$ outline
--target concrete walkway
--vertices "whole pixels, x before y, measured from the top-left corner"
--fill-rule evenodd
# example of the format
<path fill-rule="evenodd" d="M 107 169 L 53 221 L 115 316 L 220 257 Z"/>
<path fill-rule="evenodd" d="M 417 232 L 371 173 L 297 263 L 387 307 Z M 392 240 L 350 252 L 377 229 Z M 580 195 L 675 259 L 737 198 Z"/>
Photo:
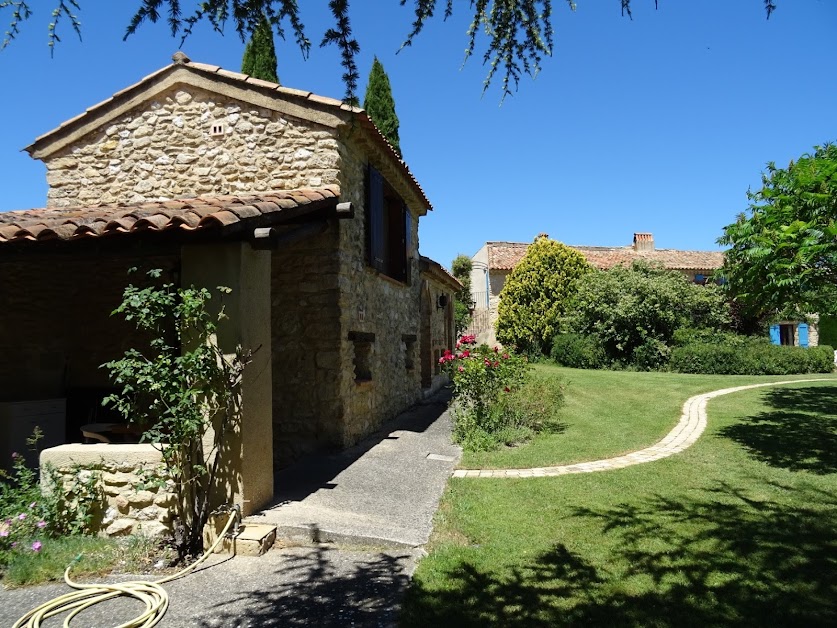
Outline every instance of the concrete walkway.
<path fill-rule="evenodd" d="M 741 386 L 723 389 L 693 396 L 684 403 L 681 417 L 677 425 L 659 442 L 647 448 L 612 458 L 589 462 L 537 468 L 517 469 L 460 469 L 453 472 L 453 477 L 462 478 L 513 478 L 544 477 L 612 470 L 662 459 L 683 451 L 695 443 L 706 428 L 706 407 L 709 400 L 716 397 L 749 389 L 795 383 L 823 381 L 833 381 L 831 377 L 773 382 Z"/>
<path fill-rule="evenodd" d="M 451 444 L 451 419 L 446 409 L 450 394 L 444 391 L 411 408 L 383 426 L 382 430 L 350 449 L 335 454 L 310 456 L 299 463 L 279 472 L 275 478 L 276 504 L 247 519 L 252 522 L 277 525 L 277 539 L 295 542 L 334 542 L 351 545 L 398 548 L 423 546 L 429 539 L 434 515 L 448 479 L 461 456 L 461 448 Z"/>

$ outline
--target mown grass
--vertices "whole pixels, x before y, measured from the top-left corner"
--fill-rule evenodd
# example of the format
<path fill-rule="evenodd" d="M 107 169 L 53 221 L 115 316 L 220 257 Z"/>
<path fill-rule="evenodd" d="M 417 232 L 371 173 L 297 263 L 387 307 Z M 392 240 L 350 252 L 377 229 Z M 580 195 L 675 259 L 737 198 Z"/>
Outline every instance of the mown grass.
<path fill-rule="evenodd" d="M 752 390 L 717 398 L 708 404 L 709 427 L 699 441 L 687 451 L 657 462 L 600 473 L 514 480 L 453 479 L 444 497 L 428 557 L 420 563 L 404 604 L 402 626 L 732 626 L 837 626 L 837 381 Z M 610 372 L 610 392 L 621 390 L 642 410 L 637 417 L 672 408 L 696 391 L 741 384 L 741 378 L 722 378 L 697 382 L 685 376 Z M 616 411 L 615 399 L 573 386 L 568 389 L 567 422 L 581 426 L 582 416 Z M 602 430 L 585 438 L 595 440 Z M 601 425 L 588 420 L 591 429 Z"/>
<path fill-rule="evenodd" d="M 565 404 L 557 413 L 562 428 L 554 434 L 544 434 L 526 445 L 485 452 L 464 452 L 460 468 L 524 468 L 568 464 L 616 456 L 654 444 L 672 429 L 679 419 L 684 401 L 692 395 L 727 387 L 772 381 L 834 377 L 827 375 L 768 376 L 735 376 L 691 375 L 657 372 L 628 372 L 572 369 L 546 365 L 534 365 L 538 376 L 557 378 L 565 382 L 566 390 Z"/>

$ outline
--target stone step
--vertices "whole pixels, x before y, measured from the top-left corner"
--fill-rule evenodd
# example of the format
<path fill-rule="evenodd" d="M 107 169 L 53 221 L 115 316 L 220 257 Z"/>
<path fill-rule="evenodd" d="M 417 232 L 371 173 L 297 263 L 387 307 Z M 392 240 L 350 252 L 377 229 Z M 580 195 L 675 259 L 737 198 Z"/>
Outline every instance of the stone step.
<path fill-rule="evenodd" d="M 241 556 L 260 556 L 267 552 L 274 544 L 276 540 L 276 526 L 268 524 L 259 524 L 245 521 L 238 525 L 238 530 L 233 534 L 229 533 L 216 548 L 214 552 Z M 211 546 L 216 540 L 226 524 L 229 514 L 212 515 L 204 529 L 204 541 L 205 547 Z"/>

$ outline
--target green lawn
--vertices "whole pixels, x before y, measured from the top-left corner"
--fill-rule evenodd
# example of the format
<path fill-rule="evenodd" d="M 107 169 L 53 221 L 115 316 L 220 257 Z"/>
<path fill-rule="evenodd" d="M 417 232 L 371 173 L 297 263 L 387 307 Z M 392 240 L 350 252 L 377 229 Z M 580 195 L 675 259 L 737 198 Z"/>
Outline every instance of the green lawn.
<path fill-rule="evenodd" d="M 709 402 L 709 428 L 691 449 L 661 461 L 608 472 L 522 480 L 452 479 L 438 515 L 430 553 L 420 564 L 404 605 L 403 626 L 725 626 L 837 626 L 837 382 L 815 383 L 739 392 Z M 606 431 L 634 431 L 632 424 L 597 423 L 592 417 L 618 415 L 619 399 L 636 406 L 634 416 L 642 418 L 667 412 L 670 417 L 639 429 L 653 440 L 672 426 L 684 398 L 699 391 L 732 386 L 754 378 L 707 378 L 645 373 L 571 373 L 569 380 L 605 383 L 606 395 L 570 384 L 566 409 L 568 429 L 579 425 L 578 443 L 604 439 L 611 443 L 599 449 L 588 443 L 586 451 L 618 453 L 617 439 Z M 640 447 L 651 442 L 632 440 Z"/>
<path fill-rule="evenodd" d="M 819 374 L 792 376 L 737 376 L 687 375 L 674 373 L 605 371 L 570 369 L 544 365 L 535 365 L 539 375 L 548 375 L 562 379 L 567 387 L 566 404 L 558 413 L 562 426 L 562 432 L 543 436 L 528 445 L 491 452 L 464 452 L 460 468 L 526 468 L 575 463 L 616 456 L 652 445 L 666 435 L 678 422 L 684 401 L 693 395 L 727 387 L 772 381 L 833 377 Z"/>

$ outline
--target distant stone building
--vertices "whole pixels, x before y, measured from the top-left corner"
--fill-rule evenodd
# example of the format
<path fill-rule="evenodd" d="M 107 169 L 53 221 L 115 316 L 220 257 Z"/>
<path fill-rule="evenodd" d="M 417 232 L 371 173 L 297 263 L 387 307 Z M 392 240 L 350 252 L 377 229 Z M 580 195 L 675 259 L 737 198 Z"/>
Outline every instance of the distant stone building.
<path fill-rule="evenodd" d="M 495 328 L 500 294 L 508 276 L 528 250 L 529 243 L 503 242 L 487 242 L 472 258 L 471 286 L 474 311 L 472 326 L 467 332 L 477 335 L 479 342 L 496 343 Z M 634 261 L 643 260 L 683 274 L 691 281 L 703 284 L 723 263 L 723 253 L 712 251 L 690 251 L 671 249 L 656 249 L 652 233 L 635 233 L 631 245 L 619 247 L 583 246 L 570 246 L 582 254 L 593 267 L 604 270 L 620 265 L 628 266 Z"/>

